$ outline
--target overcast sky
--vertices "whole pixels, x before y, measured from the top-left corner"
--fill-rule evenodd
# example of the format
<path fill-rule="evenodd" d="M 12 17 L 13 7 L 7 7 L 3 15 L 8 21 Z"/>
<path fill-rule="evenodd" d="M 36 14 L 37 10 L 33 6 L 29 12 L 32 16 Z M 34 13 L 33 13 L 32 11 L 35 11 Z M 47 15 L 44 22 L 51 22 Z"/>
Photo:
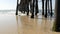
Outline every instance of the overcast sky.
<path fill-rule="evenodd" d="M 16 6 L 17 0 L 0 0 L 0 10 L 8 10 L 12 9 L 15 10 L 16 8 Z M 39 4 L 39 9 L 41 9 L 42 4 L 40 3 L 42 2 L 37 3 Z M 52 0 L 53 2 L 54 3 L 52 4 L 54 9 L 55 5 L 54 7 L 55 3 L 54 5 L 55 0 Z M 39 1 L 40 1 L 41 0 L 39 0 Z"/>

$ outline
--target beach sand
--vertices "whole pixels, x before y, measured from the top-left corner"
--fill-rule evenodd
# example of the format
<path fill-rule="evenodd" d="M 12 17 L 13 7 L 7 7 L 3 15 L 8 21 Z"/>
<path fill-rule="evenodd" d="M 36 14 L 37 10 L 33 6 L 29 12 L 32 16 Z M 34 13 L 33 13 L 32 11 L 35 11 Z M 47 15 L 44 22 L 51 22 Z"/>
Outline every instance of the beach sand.
<path fill-rule="evenodd" d="M 47 18 L 47 19 L 40 15 L 41 16 L 36 17 L 33 19 L 32 19 L 29 17 L 25 15 L 21 16 L 23 15 L 17 15 L 16 17 L 15 13 L 7 13 L 9 14 L 5 13 L 7 14 L 0 14 L 0 34 L 60 34 L 59 32 L 56 32 L 52 31 L 53 23 L 54 23 L 54 19 Z"/>

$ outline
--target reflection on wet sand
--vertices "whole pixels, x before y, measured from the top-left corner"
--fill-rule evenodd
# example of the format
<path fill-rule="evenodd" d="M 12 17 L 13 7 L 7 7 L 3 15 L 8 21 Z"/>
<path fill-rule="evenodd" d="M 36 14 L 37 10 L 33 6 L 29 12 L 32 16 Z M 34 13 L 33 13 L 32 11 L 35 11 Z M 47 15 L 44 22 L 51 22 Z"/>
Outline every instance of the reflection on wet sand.
<path fill-rule="evenodd" d="M 30 17 L 26 16 L 18 16 L 18 21 L 20 20 L 22 22 L 18 22 L 19 26 L 18 29 L 19 34 L 57 34 L 57 33 L 52 31 L 51 29 L 53 28 L 51 27 L 54 21 L 53 19 L 47 19 L 43 18 L 39 19 L 31 19 Z M 19 24 L 19 23 L 20 23 L 21 24 Z M 58 34 L 59 34 L 59 33 L 58 32 Z"/>
<path fill-rule="evenodd" d="M 16 15 L 18 16 L 12 15 L 5 15 L 4 13 L 3 17 L 1 13 L 0 18 L 0 34 L 60 34 L 59 32 L 56 32 L 52 31 L 52 27 L 54 22 L 54 19 L 48 19 L 50 18 L 47 19 L 43 18 L 39 19 L 35 19 L 37 18 L 40 18 L 38 17 L 34 18 L 34 19 L 29 18 L 31 17 L 26 16 L 22 16 Z"/>
<path fill-rule="evenodd" d="M 21 19 L 21 27 L 19 27 L 19 32 L 20 34 L 31 34 L 32 33 L 32 34 L 36 34 L 36 29 L 37 27 L 36 26 L 37 25 L 37 21 L 35 19 L 30 19 L 30 18 L 28 18 L 27 16 L 22 16 L 20 18 Z M 22 31 L 20 32 L 20 31 Z M 21 30 L 20 30 L 21 29 Z"/>

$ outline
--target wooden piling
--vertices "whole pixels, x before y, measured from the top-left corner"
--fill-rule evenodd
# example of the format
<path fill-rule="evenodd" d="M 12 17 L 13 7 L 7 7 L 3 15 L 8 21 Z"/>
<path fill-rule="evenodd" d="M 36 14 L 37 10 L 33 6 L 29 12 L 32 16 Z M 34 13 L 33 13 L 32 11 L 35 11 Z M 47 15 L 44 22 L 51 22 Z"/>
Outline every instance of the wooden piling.
<path fill-rule="evenodd" d="M 42 0 L 42 15 L 44 15 L 44 0 Z"/>
<path fill-rule="evenodd" d="M 16 11 L 16 15 L 18 15 L 18 4 L 19 6 L 18 1 L 20 0 L 17 0 L 17 4 Z"/>
<path fill-rule="evenodd" d="M 45 15 L 44 15 L 46 19 L 47 17 L 47 0 L 46 0 L 45 5 Z"/>
<path fill-rule="evenodd" d="M 60 0 L 56 0 L 55 6 L 56 18 L 56 19 L 53 25 L 53 30 L 57 32 L 60 32 Z"/>

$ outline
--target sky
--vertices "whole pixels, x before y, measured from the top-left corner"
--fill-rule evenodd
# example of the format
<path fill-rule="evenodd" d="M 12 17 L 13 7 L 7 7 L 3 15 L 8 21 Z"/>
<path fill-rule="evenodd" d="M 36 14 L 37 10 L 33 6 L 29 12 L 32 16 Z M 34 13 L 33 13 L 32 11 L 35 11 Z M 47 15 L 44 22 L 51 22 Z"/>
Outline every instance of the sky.
<path fill-rule="evenodd" d="M 0 10 L 16 10 L 16 8 L 17 0 L 0 0 Z M 38 2 L 38 5 L 39 9 L 42 9 L 42 3 L 40 2 Z M 53 10 L 55 6 L 55 0 L 52 0 L 53 4 L 52 3 L 53 6 Z M 40 1 L 41 0 L 39 0 L 39 1 Z"/>
<path fill-rule="evenodd" d="M 15 10 L 16 8 L 16 2 L 17 4 L 16 0 L 0 0 L 0 10 L 11 10 L 11 9 Z"/>

